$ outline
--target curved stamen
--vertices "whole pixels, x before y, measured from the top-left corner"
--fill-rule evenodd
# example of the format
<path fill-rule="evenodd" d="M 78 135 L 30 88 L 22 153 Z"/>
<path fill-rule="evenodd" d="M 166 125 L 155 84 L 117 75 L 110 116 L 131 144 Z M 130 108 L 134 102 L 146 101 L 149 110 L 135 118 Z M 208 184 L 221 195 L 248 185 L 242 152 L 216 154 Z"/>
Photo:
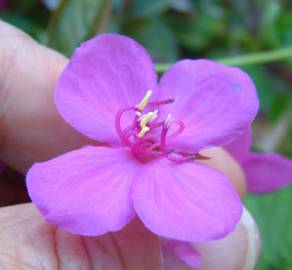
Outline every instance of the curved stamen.
<path fill-rule="evenodd" d="M 166 146 L 166 139 L 169 128 L 168 126 L 164 125 L 161 132 L 160 144 L 160 148 L 162 152 L 162 154 L 166 157 L 168 157 L 168 154 Z"/>
<path fill-rule="evenodd" d="M 132 107 L 127 107 L 118 111 L 115 118 L 115 128 L 119 137 L 120 137 L 121 141 L 125 144 L 127 144 L 127 140 L 126 140 L 124 131 L 122 130 L 121 123 L 121 119 L 123 114 L 128 111 L 135 110 L 135 107 L 131 106 Z"/>
<path fill-rule="evenodd" d="M 183 129 L 184 131 L 184 126 L 183 122 L 179 121 L 172 122 L 171 119 L 168 121 L 164 121 L 166 122 L 162 129 L 161 136 L 161 140 L 160 145 L 163 156 L 169 160 L 175 163 L 181 163 L 189 161 L 193 161 L 196 158 L 197 154 L 190 154 L 189 156 L 185 156 L 180 158 L 174 158 L 169 155 L 172 153 L 180 154 L 173 151 L 169 151 L 167 150 L 166 141 L 167 135 L 171 125 L 173 124 L 171 123 L 175 123 L 179 124 L 179 129 L 169 136 L 169 138 L 172 137 L 174 138 L 175 137 L 182 133 Z"/>
<path fill-rule="evenodd" d="M 183 132 L 185 128 L 185 124 L 180 120 L 175 120 L 173 123 L 178 125 L 179 127 L 175 132 L 170 135 L 169 134 L 169 139 L 172 139 L 178 136 Z"/>
<path fill-rule="evenodd" d="M 135 127 L 131 127 L 133 128 L 129 130 L 124 133 L 124 136 L 126 144 L 127 145 L 131 147 L 133 145 L 133 141 L 132 143 L 130 139 L 132 137 L 134 137 L 135 140 L 136 138 L 136 136 L 135 136 L 137 129 Z"/>

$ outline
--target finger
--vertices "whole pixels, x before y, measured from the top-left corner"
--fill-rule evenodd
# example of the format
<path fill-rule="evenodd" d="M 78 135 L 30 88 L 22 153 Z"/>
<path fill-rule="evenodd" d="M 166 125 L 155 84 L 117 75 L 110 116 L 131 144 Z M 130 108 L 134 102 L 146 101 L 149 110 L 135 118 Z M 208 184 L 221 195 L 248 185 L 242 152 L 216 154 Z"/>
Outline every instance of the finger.
<path fill-rule="evenodd" d="M 160 251 L 158 238 L 149 232 L 141 223 L 136 220 L 120 231 L 116 233 L 111 233 L 98 237 L 83 237 L 70 234 L 60 229 L 57 229 L 45 222 L 41 216 L 31 204 L 2 208 L 0 212 L 0 261 L 1 269 L 43 269 L 98 270 L 102 269 L 113 270 L 119 270 L 150 269 L 157 270 L 161 270 Z"/>
<path fill-rule="evenodd" d="M 190 264 L 196 268 L 203 270 L 223 269 L 226 270 L 254 270 L 259 255 L 260 245 L 259 233 L 256 225 L 250 213 L 245 209 L 242 217 L 235 230 L 223 239 L 203 244 L 193 244 L 190 252 L 187 249 L 183 255 L 185 259 L 184 261 L 171 250 L 164 247 L 162 249 L 163 258 L 165 270 L 191 270 Z"/>
<path fill-rule="evenodd" d="M 63 56 L 56 52 L 38 44 L 25 34 L 19 30 L 5 23 L 0 21 L 0 134 L 0 160 L 9 165 L 21 171 L 25 171 L 30 167 L 33 162 L 50 159 L 52 157 L 85 144 L 89 141 L 83 136 L 68 125 L 64 121 L 57 112 L 53 100 L 53 95 L 56 82 L 67 61 Z"/>
<path fill-rule="evenodd" d="M 238 269 L 239 270 L 250 270 L 254 269 L 260 252 L 260 242 L 258 229 L 253 218 L 246 208 L 244 211 L 241 219 L 235 230 L 226 237 L 213 243 L 199 244 L 195 244 L 194 247 L 198 250 L 201 255 L 201 265 L 203 270 L 221 269 L 228 270 Z"/>

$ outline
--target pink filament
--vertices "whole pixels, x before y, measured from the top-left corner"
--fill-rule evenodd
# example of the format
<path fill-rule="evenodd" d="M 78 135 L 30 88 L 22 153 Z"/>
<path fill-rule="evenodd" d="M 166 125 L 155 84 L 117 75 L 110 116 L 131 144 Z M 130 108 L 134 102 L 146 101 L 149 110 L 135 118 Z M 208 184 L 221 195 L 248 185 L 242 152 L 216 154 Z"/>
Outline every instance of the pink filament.
<path fill-rule="evenodd" d="M 173 151 L 171 151 L 171 152 L 167 150 L 166 143 L 167 134 L 169 130 L 169 126 L 168 128 L 165 124 L 164 126 L 161 133 L 161 144 L 160 142 L 161 150 L 162 152 L 164 157 L 173 162 L 178 164 L 181 163 L 194 160 L 196 156 L 192 154 L 185 157 L 173 157 L 169 155 L 173 153 L 178 154 L 180 153 Z M 179 125 L 179 129 L 169 136 L 169 138 L 171 137 L 173 138 L 177 136 L 183 132 L 184 128 L 184 124 L 180 121 L 174 121 Z"/>
<path fill-rule="evenodd" d="M 161 101 L 149 102 L 147 106 L 150 107 L 157 107 L 155 106 L 160 107 L 158 106 L 169 104 L 174 102 L 176 100 L 171 98 L 169 99 L 163 100 Z"/>
<path fill-rule="evenodd" d="M 121 124 L 121 120 L 122 116 L 125 112 L 135 110 L 135 107 L 131 106 L 132 107 L 129 107 L 119 110 L 116 115 L 115 120 L 115 126 L 117 133 L 121 140 L 124 144 L 128 145 L 129 142 L 128 141 L 127 136 L 125 136 L 128 132 L 129 131 L 122 130 Z"/>

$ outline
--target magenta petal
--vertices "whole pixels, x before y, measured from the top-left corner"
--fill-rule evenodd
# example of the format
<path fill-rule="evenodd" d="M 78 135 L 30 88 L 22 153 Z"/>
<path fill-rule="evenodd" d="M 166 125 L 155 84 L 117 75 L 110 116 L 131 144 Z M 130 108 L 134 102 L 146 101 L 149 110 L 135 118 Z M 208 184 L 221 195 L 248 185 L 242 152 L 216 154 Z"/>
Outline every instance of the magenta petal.
<path fill-rule="evenodd" d="M 43 214 L 48 221 L 72 233 L 83 235 L 100 235 L 110 231 L 115 231 L 120 229 L 130 222 L 135 214 L 133 208 L 130 194 L 130 190 L 133 178 L 136 171 L 136 163 L 131 158 L 130 154 L 122 149 L 115 149 L 103 147 L 94 147 L 88 146 L 75 151 L 69 152 L 52 160 L 42 163 L 36 163 L 29 171 L 27 177 L 27 185 L 30 196 L 33 202 Z"/>
<path fill-rule="evenodd" d="M 280 155 L 274 153 L 264 154 L 260 154 L 252 153 L 244 163 L 243 166 L 246 176 L 248 190 L 255 193 L 270 192 L 288 186 L 292 181 L 292 161 Z"/>
<path fill-rule="evenodd" d="M 220 145 L 238 136 L 247 129 L 255 117 L 259 107 L 257 95 L 255 87 L 252 81 L 247 74 L 238 68 L 228 67 L 209 60 L 184 60 L 178 62 L 165 73 L 160 81 L 159 88 L 160 99 L 167 98 L 174 98 L 175 102 L 167 107 L 172 115 L 185 123 L 185 130 L 174 143 L 177 146 L 184 149 L 195 151 L 212 146 Z"/>
<path fill-rule="evenodd" d="M 240 218 L 242 209 L 242 204 L 237 194 L 228 180 L 224 175 L 215 170 L 203 165 L 196 163 L 190 163 L 174 164 L 164 159 L 144 165 L 143 171 L 135 178 L 132 195 L 135 209 L 138 215 L 143 222 L 150 230 L 159 235 L 170 238 L 184 241 L 199 242 L 212 240 L 220 238 L 232 231 Z"/>
<path fill-rule="evenodd" d="M 229 143 L 230 144 L 224 145 L 224 147 L 238 162 L 243 163 L 245 159 L 249 156 L 250 149 L 252 144 L 252 130 L 250 126 L 245 132 L 234 140 Z"/>
<path fill-rule="evenodd" d="M 100 35 L 84 43 L 76 50 L 69 64 L 65 69 L 58 84 L 56 92 L 55 100 L 58 110 L 65 120 L 82 133 L 93 139 L 104 142 L 113 143 L 117 143 L 117 135 L 115 129 L 115 116 L 119 110 L 128 106 L 134 106 L 141 101 L 148 89 L 154 90 L 156 87 L 156 74 L 151 60 L 145 49 L 131 39 L 117 34 Z M 128 123 L 133 120 L 126 115 L 124 121 Z"/>

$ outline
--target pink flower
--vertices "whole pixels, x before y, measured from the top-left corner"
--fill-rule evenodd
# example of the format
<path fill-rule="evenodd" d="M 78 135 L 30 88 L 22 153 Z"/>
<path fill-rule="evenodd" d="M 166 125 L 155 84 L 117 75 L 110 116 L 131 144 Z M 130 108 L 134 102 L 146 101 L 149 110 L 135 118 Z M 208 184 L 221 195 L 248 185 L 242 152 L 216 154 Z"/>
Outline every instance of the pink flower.
<path fill-rule="evenodd" d="M 260 193 L 271 192 L 287 186 L 292 183 L 292 161 L 276 153 L 254 153 L 250 151 L 252 142 L 252 131 L 250 127 L 247 131 L 240 136 L 225 147 L 241 164 L 244 170 L 246 176 L 247 184 L 248 191 L 255 193 Z"/>
<path fill-rule="evenodd" d="M 66 121 L 83 134 L 107 146 L 87 146 L 68 153 L 46 162 L 34 164 L 27 174 L 27 185 L 32 200 L 48 221 L 70 232 L 83 235 L 98 235 L 121 229 L 137 215 L 152 232 L 165 237 L 186 241 L 200 242 L 220 238 L 232 231 L 240 218 L 242 211 L 242 205 L 237 194 L 226 177 L 219 172 L 197 162 L 196 159 L 205 158 L 198 154 L 200 150 L 225 143 L 240 135 L 251 124 L 258 110 L 258 101 L 255 88 L 250 78 L 241 69 L 228 67 L 208 60 L 183 60 L 178 62 L 165 73 L 158 83 L 153 64 L 147 52 L 131 38 L 113 34 L 98 36 L 84 43 L 75 52 L 70 62 L 62 74 L 56 89 L 55 101 L 59 112 Z"/>

